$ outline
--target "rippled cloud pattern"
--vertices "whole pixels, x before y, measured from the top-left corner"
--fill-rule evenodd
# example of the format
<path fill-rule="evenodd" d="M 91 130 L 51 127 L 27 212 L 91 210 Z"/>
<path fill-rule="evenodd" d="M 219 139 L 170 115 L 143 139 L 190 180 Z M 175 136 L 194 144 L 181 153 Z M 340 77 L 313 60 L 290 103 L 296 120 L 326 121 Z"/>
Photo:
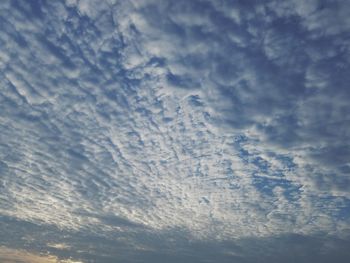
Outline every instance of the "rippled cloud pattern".
<path fill-rule="evenodd" d="M 193 0 L 1 0 L 0 8 L 0 262 L 102 262 L 240 262 L 244 263 L 263 262 L 350 262 L 350 2 L 346 0 L 291 0 L 285 1 Z"/>

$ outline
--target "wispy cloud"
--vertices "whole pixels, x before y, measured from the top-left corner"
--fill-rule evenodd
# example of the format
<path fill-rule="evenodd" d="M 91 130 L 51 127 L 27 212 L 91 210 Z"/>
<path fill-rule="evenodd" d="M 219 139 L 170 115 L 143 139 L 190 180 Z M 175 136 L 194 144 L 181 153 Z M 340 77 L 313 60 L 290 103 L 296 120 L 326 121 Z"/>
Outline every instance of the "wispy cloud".
<path fill-rule="evenodd" d="M 75 261 L 69 260 L 71 259 L 66 260 L 62 260 L 58 261 L 57 257 L 48 255 L 47 256 L 43 255 L 39 255 L 22 250 L 17 250 L 4 247 L 0 247 L 0 258 L 1 262 L 8 263 L 58 263 L 56 262 L 65 263 L 80 263 L 82 262 Z"/>

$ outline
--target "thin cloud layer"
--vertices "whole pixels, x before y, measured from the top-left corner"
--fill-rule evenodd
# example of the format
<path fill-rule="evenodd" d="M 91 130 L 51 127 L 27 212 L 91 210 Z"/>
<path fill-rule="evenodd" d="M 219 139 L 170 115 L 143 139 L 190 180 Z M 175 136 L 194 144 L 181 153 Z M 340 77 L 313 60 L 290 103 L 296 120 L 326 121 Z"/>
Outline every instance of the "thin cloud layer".
<path fill-rule="evenodd" d="M 6 248 L 32 251 L 34 255 L 48 250 L 56 259 L 89 262 L 158 262 L 165 258 L 170 262 L 210 262 L 218 259 L 222 262 L 282 262 L 347 262 L 350 256 L 346 249 L 350 239 L 350 168 L 349 77 L 350 57 L 348 39 L 350 28 L 348 1 L 251 1 L 146 1 L 79 0 L 53 1 L 1 1 L 0 98 L 0 230 L 5 234 L 0 240 Z"/>

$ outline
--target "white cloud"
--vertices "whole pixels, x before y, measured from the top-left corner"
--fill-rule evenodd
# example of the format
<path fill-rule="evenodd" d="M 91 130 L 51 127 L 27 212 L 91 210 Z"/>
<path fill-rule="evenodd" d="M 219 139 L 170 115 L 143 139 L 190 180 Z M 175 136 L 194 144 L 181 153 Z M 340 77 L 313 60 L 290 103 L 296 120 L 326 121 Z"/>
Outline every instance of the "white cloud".
<path fill-rule="evenodd" d="M 0 151 L 2 182 L 0 213 L 21 220 L 58 226 L 62 229 L 96 231 L 108 236 L 115 231 L 129 231 L 140 226 L 158 233 L 179 228 L 185 230 L 198 240 L 223 240 L 270 237 L 288 234 L 314 235 L 321 232 L 339 237 L 349 225 L 349 217 L 340 217 L 342 209 L 349 209 L 348 119 L 347 60 L 340 55 L 346 50 L 342 33 L 348 29 L 346 17 L 340 9 L 348 10 L 345 1 L 336 6 L 326 4 L 322 12 L 315 1 L 305 4 L 298 1 L 283 3 L 272 1 L 251 8 L 242 3 L 181 1 L 177 3 L 152 1 L 80 1 L 45 3 L 41 6 L 42 18 L 37 20 L 28 6 L 24 12 L 19 3 L 13 7 L 2 5 L 5 32 L 0 34 L 5 51 L 0 53 L 1 73 L 1 138 Z"/>

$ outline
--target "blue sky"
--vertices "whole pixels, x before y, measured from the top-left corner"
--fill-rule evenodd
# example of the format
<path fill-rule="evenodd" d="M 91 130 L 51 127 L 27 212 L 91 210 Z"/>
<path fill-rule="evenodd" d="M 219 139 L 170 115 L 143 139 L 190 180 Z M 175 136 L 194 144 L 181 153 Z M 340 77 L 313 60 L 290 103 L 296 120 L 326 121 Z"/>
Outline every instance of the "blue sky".
<path fill-rule="evenodd" d="M 0 262 L 85 262 L 243 262 L 349 262 L 350 230 L 350 48 L 350 2 L 346 0 L 237 1 L 233 0 L 2 0 L 0 7 Z"/>

